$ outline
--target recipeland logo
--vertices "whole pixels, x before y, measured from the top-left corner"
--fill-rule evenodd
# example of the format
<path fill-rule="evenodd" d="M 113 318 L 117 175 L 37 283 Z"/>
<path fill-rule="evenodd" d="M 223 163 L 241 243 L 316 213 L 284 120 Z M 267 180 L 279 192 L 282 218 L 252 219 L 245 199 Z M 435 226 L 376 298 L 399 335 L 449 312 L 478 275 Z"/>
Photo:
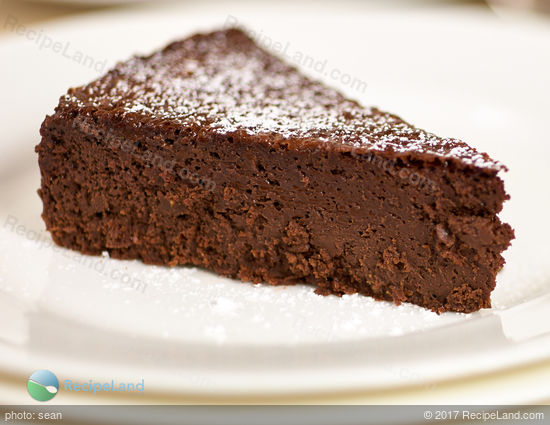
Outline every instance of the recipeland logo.
<path fill-rule="evenodd" d="M 129 392 L 142 393 L 144 390 L 144 378 L 137 382 L 117 382 L 113 380 L 109 382 L 100 382 L 92 380 L 85 382 L 78 382 L 68 379 L 63 381 L 62 389 L 66 392 L 80 392 L 89 393 L 95 395 L 101 392 Z M 30 395 L 37 401 L 47 401 L 52 399 L 59 392 L 59 383 L 57 377 L 51 372 L 47 370 L 38 370 L 31 375 L 27 382 L 27 388 Z"/>
<path fill-rule="evenodd" d="M 113 379 L 109 382 L 98 382 L 91 380 L 87 382 L 74 382 L 71 380 L 64 380 L 64 391 L 87 392 L 95 394 L 102 392 L 144 392 L 144 378 L 140 382 L 115 382 Z"/>
<path fill-rule="evenodd" d="M 38 401 L 47 401 L 52 399 L 57 394 L 59 387 L 58 379 L 53 373 L 47 370 L 38 370 L 30 376 L 27 382 L 27 389 L 32 398 Z"/>

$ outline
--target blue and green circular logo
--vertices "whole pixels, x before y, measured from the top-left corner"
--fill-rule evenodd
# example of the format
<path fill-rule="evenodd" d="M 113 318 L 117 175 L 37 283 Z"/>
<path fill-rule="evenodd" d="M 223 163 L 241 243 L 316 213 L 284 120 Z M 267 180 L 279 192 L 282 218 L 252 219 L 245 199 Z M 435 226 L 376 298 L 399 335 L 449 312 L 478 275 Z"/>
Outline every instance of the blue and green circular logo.
<path fill-rule="evenodd" d="M 47 401 L 52 399 L 57 394 L 59 387 L 58 379 L 53 373 L 47 370 L 38 370 L 29 377 L 27 384 L 27 388 L 30 395 L 37 401 Z"/>

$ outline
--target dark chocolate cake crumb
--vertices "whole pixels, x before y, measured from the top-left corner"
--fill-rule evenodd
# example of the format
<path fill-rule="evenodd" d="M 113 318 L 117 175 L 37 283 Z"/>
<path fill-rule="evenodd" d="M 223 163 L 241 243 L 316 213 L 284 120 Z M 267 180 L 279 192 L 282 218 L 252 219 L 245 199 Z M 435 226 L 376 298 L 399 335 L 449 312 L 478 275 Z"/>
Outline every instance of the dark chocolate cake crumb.
<path fill-rule="evenodd" d="M 507 196 L 498 173 L 506 167 L 461 141 L 438 137 L 376 108 L 366 108 L 318 82 L 313 81 L 260 48 L 240 30 L 228 30 L 196 35 L 173 44 L 147 57 L 133 57 L 90 84 L 70 90 L 62 97 L 53 115 L 46 117 L 41 129 L 42 141 L 37 147 L 42 180 L 43 217 L 55 243 L 91 255 L 108 251 L 113 258 L 140 259 L 148 264 L 201 266 L 223 275 L 249 281 L 276 284 L 310 283 L 321 294 L 359 293 L 396 303 L 409 302 L 437 311 L 470 312 L 489 307 L 497 273 L 505 263 L 501 255 L 515 235 L 509 225 L 501 223 L 497 216 Z"/>

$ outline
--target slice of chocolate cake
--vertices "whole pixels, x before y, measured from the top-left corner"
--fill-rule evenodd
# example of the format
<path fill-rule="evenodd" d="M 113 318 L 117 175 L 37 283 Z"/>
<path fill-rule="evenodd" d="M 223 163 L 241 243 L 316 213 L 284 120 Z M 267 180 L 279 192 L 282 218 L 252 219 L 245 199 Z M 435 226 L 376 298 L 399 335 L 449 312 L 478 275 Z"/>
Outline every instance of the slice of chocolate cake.
<path fill-rule="evenodd" d="M 310 283 L 322 294 L 360 293 L 396 303 L 409 302 L 437 311 L 470 312 L 490 306 L 490 294 L 495 285 L 495 275 L 505 263 L 500 253 L 508 247 L 514 231 L 496 217 L 507 197 L 497 173 L 506 167 L 458 140 L 441 138 L 414 127 L 394 115 L 345 99 L 340 93 L 308 78 L 259 47 L 241 31 L 229 30 L 197 35 L 172 44 L 151 56 L 131 58 L 91 84 L 70 90 L 62 97 L 53 115 L 46 118 L 41 129 L 42 141 L 37 147 L 42 180 L 43 217 L 55 243 L 90 255 L 108 251 L 112 258 L 141 259 L 148 264 L 200 266 L 242 280 L 275 284 Z"/>

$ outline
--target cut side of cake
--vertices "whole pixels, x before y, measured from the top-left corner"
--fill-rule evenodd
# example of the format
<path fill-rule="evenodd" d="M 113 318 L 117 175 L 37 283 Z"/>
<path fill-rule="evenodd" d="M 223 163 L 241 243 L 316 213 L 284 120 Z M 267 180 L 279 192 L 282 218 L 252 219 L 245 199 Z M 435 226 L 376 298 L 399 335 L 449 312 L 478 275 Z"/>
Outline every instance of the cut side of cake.
<path fill-rule="evenodd" d="M 43 219 L 56 244 L 95 256 L 107 251 L 114 258 L 139 259 L 149 264 L 200 266 L 220 274 L 246 281 L 280 284 L 306 283 L 316 286 L 319 294 L 359 293 L 398 304 L 407 301 L 435 311 L 472 312 L 489 306 L 496 275 L 505 263 L 501 255 L 514 237 L 513 230 L 496 217 L 508 197 L 498 173 L 506 167 L 459 140 L 439 137 L 414 127 L 396 116 L 345 98 L 337 91 L 307 77 L 259 47 L 241 31 L 232 29 L 191 36 L 147 57 L 133 57 L 90 84 L 69 90 L 61 99 L 53 115 L 46 117 L 41 129 L 42 141 L 37 147 L 42 180 L 39 192 L 43 202 Z"/>

